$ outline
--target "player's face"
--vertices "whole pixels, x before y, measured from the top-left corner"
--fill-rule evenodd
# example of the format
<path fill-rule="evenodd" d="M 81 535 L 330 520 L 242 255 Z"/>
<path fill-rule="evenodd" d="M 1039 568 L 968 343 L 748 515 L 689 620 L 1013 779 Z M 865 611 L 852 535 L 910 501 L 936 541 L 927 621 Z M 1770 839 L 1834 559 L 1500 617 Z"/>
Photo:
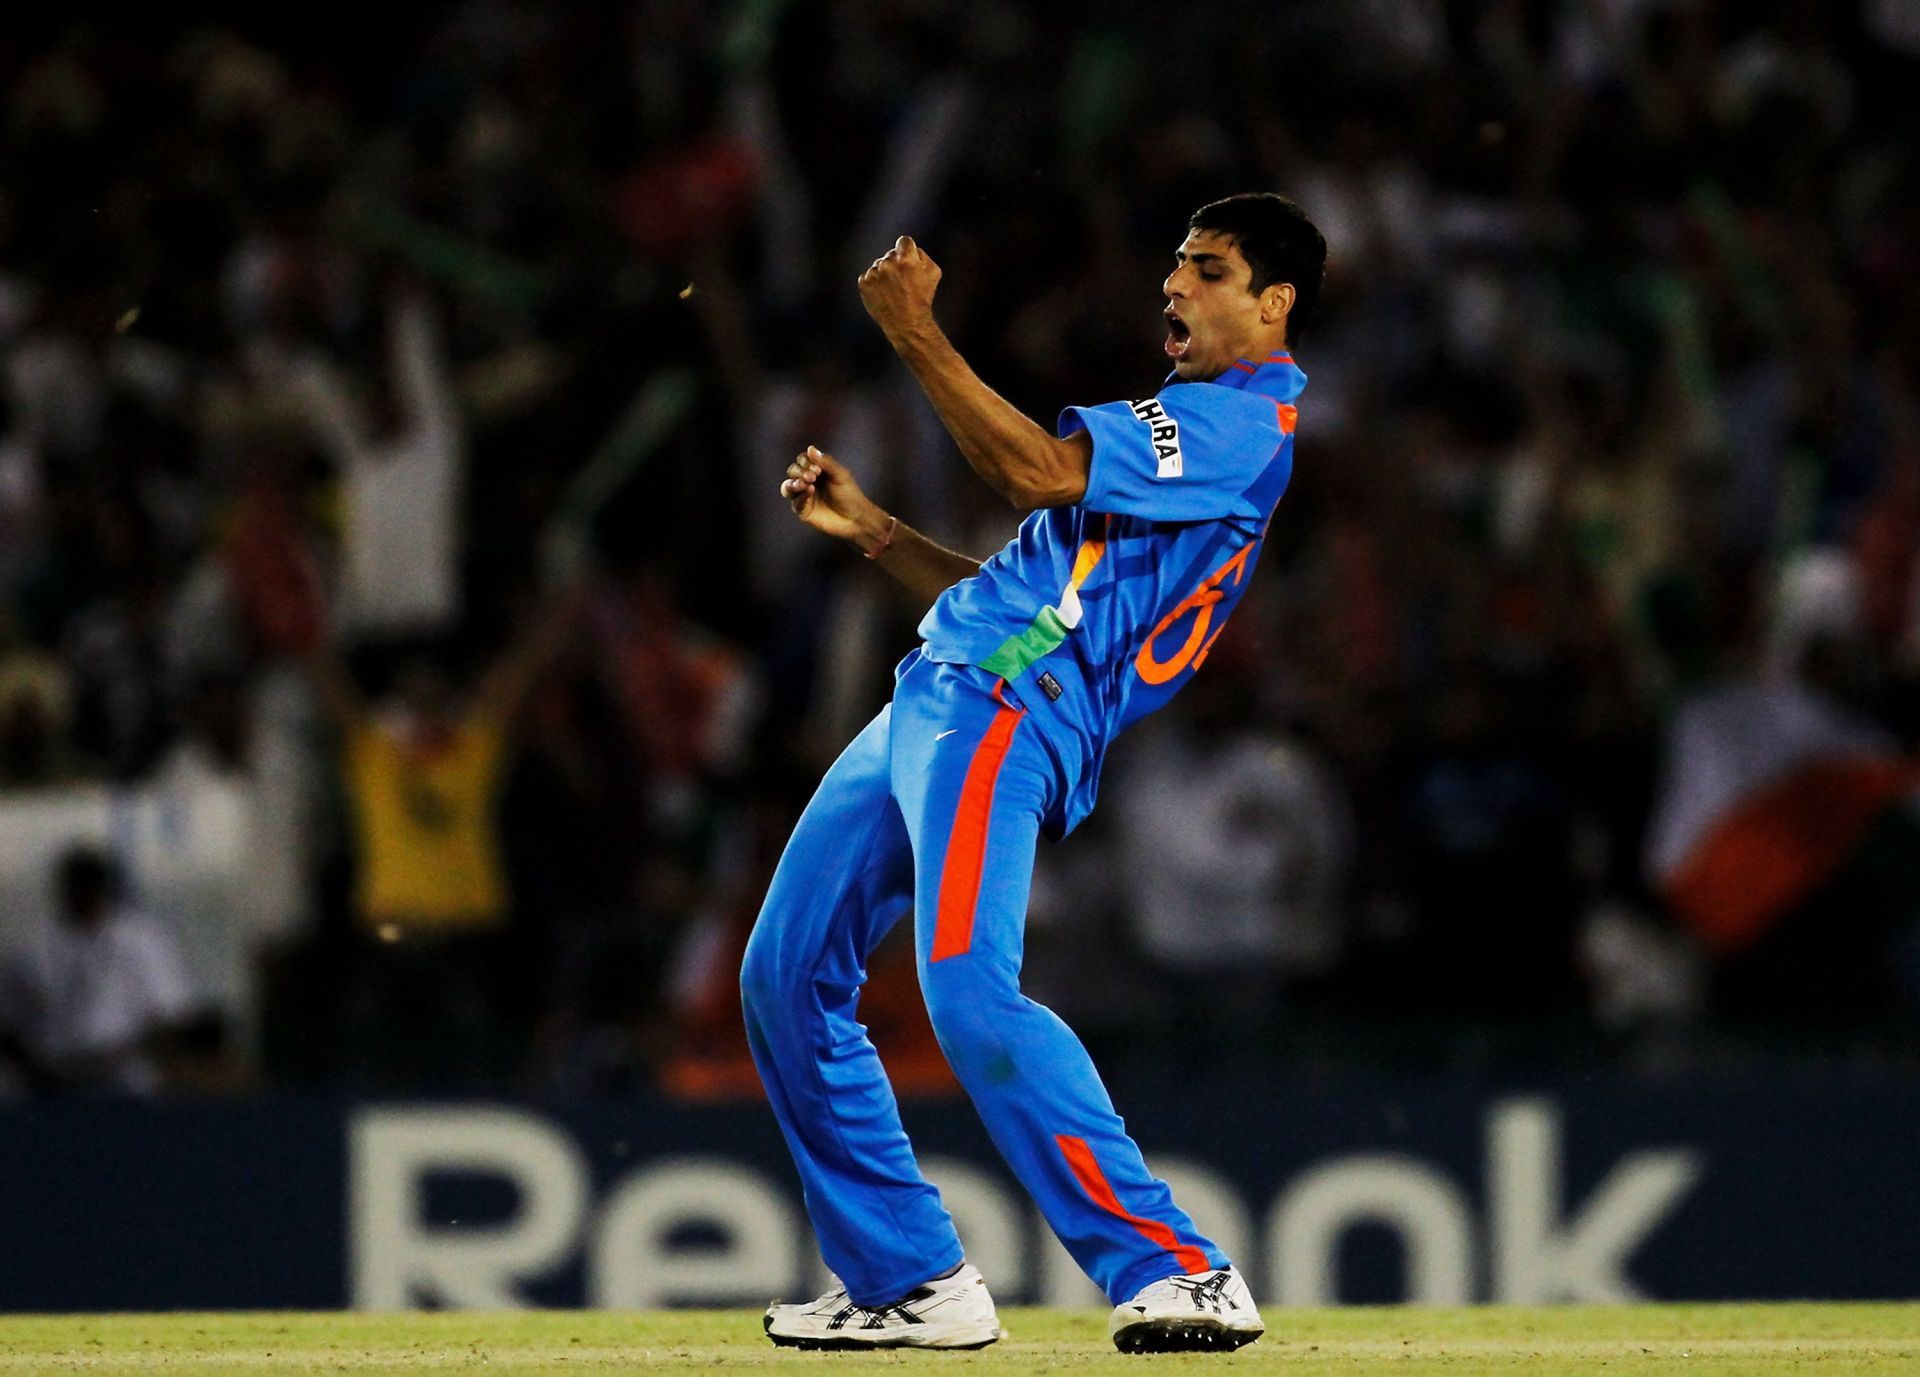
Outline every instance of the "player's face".
<path fill-rule="evenodd" d="M 1263 356 L 1265 349 L 1260 297 L 1249 291 L 1252 269 L 1230 238 L 1215 231 L 1192 231 L 1175 254 L 1176 266 L 1163 283 L 1169 332 L 1164 347 L 1176 374 L 1184 380 L 1210 380 L 1226 372 L 1238 358 Z"/>

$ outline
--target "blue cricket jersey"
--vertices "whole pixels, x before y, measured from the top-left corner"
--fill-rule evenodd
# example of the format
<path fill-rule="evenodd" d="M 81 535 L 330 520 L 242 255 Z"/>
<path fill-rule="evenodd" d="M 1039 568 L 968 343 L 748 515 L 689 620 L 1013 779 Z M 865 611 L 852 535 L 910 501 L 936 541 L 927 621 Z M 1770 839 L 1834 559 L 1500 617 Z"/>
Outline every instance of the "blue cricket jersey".
<path fill-rule="evenodd" d="M 1223 377 L 1207 383 L 1170 382 L 1152 399 L 1066 409 L 1058 422 L 1062 437 L 1084 429 L 1094 441 L 1088 489 L 1077 505 L 1036 510 L 1024 520 L 1014 540 L 938 599 L 919 627 L 930 660 L 977 665 L 1012 684 L 1062 765 L 1070 789 L 1047 830 L 1064 835 L 1092 810 L 1106 746 L 1125 726 L 1165 704 L 1199 667 L 1246 588 L 1268 520 L 1291 476 L 1295 406 L 1307 378 L 1284 352 L 1260 361 L 1239 360 Z"/>

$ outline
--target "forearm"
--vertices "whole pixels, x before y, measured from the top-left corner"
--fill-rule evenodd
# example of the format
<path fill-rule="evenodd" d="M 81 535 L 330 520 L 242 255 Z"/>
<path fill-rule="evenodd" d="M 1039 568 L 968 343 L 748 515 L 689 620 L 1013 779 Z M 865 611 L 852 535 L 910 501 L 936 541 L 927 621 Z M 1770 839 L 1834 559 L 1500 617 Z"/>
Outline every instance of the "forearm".
<path fill-rule="evenodd" d="M 968 463 L 992 489 L 1022 509 L 1069 504 L 1086 493 L 1087 462 L 1073 441 L 1057 439 L 1017 409 L 981 380 L 937 325 L 930 318 L 916 328 L 890 337 L 893 347 L 914 376 Z"/>
<path fill-rule="evenodd" d="M 574 582 L 545 597 L 527 616 L 524 627 L 517 633 L 509 647 L 480 680 L 473 698 L 477 707 L 497 721 L 512 716 L 554 662 L 561 658 L 577 631 L 589 603 L 584 584 Z"/>
<path fill-rule="evenodd" d="M 948 588 L 978 572 L 980 561 L 945 548 L 916 530 L 875 508 L 871 514 L 862 518 L 849 542 L 928 607 Z"/>

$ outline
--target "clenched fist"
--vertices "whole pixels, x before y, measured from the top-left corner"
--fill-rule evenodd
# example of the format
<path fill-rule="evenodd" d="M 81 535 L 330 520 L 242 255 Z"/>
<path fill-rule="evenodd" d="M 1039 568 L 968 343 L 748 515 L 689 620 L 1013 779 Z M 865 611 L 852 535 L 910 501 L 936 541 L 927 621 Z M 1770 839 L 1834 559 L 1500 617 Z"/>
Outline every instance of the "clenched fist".
<path fill-rule="evenodd" d="M 830 454 L 812 445 L 789 464 L 779 490 L 797 517 L 807 525 L 837 539 L 851 541 L 868 553 L 884 540 L 891 518 L 866 496 L 849 470 Z"/>
<path fill-rule="evenodd" d="M 916 328 L 933 323 L 932 303 L 942 269 L 908 237 L 902 235 L 891 250 L 878 259 L 857 280 L 864 308 L 890 340 L 896 342 Z"/>

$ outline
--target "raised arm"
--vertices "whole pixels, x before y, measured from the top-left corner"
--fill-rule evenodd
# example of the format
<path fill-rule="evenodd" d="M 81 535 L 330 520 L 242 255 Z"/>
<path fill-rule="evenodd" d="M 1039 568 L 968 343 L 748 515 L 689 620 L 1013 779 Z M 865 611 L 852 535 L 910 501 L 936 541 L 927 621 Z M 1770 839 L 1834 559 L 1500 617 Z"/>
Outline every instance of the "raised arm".
<path fill-rule="evenodd" d="M 473 694 L 477 709 L 499 720 L 512 716 L 553 662 L 562 654 L 580 628 L 587 601 L 587 588 L 576 581 L 546 595 L 504 651 L 483 675 Z"/>
<path fill-rule="evenodd" d="M 988 387 L 955 349 L 933 317 L 932 302 L 942 270 L 905 235 L 858 279 L 864 306 L 918 382 L 967 461 L 989 486 L 1019 509 L 1066 505 L 1079 501 L 1086 491 L 1092 452 L 1091 440 L 1083 431 L 1063 439 L 1053 436 Z"/>
<path fill-rule="evenodd" d="M 344 660 L 323 631 L 300 659 L 322 708 L 340 731 L 346 732 L 367 716 L 365 702 Z"/>
<path fill-rule="evenodd" d="M 929 607 L 947 588 L 979 571 L 981 562 L 940 546 L 881 509 L 866 496 L 848 469 L 826 452 L 812 445 L 789 465 L 780 489 L 798 518 L 816 530 L 855 546 Z"/>

